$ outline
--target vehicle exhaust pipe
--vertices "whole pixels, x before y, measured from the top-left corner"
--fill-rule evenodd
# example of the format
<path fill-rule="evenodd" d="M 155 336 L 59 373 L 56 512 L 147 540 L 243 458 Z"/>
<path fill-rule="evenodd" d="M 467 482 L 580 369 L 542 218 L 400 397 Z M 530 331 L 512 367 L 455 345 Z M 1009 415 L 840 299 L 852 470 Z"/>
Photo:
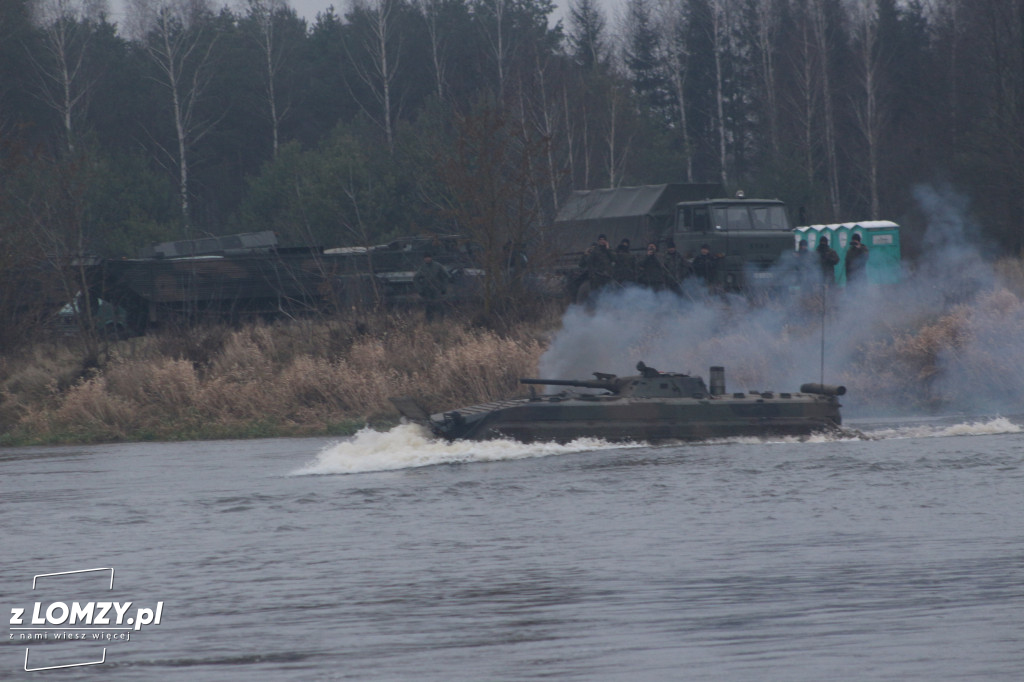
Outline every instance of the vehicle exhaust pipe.
<path fill-rule="evenodd" d="M 837 385 L 829 385 L 817 383 L 807 383 L 800 386 L 800 391 L 804 393 L 817 394 L 828 396 L 843 396 L 846 392 L 846 386 Z"/>
<path fill-rule="evenodd" d="M 725 371 L 723 366 L 711 366 L 709 373 L 709 391 L 711 395 L 724 395 L 726 391 L 725 376 Z"/>

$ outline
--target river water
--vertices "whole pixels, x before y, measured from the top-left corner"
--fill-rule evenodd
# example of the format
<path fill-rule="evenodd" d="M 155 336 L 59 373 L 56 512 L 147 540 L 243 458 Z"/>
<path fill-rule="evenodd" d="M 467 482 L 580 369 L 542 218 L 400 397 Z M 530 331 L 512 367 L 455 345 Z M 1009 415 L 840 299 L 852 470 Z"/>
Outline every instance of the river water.
<path fill-rule="evenodd" d="M 1024 675 L 1024 433 L 1017 418 L 852 424 L 874 439 L 745 440 L 653 447 L 582 442 L 566 446 L 434 443 L 413 425 L 345 440 L 297 439 L 1 449 L 0 607 L 25 610 L 21 625 L 9 624 L 0 669 L 2 679 L 207 680 L 1020 680 Z M 106 601 L 160 612 L 160 621 L 134 629 L 73 630 L 58 606 L 44 625 L 31 625 L 33 607 Z M 101 660 L 98 664 L 45 673 L 24 670 Z"/>

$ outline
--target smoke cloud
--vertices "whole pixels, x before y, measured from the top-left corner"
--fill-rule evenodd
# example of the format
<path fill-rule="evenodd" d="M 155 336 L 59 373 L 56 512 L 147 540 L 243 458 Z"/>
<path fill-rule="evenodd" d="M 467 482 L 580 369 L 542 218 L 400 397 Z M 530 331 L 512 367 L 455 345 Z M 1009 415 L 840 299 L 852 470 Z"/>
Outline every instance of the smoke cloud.
<path fill-rule="evenodd" d="M 767 300 L 755 300 L 733 295 L 709 295 L 694 279 L 687 280 L 683 296 L 630 286 L 603 292 L 588 305 L 572 305 L 564 315 L 561 329 L 540 361 L 539 372 L 545 378 L 589 378 L 594 371 L 633 374 L 638 360 L 661 370 L 706 375 L 709 365 L 725 366 L 728 391 L 759 390 L 794 391 L 808 381 L 847 385 L 849 392 L 843 400 L 847 416 L 933 412 L 979 414 L 1024 414 L 1024 302 L 1021 298 L 1024 268 L 1017 260 L 996 263 L 982 256 L 986 250 L 977 225 L 969 221 L 967 201 L 949 190 L 920 185 L 914 195 L 928 221 L 920 258 L 912 269 L 905 264 L 899 284 L 821 287 L 818 271 L 795 280 L 789 291 Z"/>

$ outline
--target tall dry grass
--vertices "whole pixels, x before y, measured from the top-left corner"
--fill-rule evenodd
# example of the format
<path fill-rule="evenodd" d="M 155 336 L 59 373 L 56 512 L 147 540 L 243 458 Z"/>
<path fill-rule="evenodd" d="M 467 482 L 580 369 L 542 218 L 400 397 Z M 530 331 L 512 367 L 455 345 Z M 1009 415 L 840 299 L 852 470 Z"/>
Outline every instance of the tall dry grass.
<path fill-rule="evenodd" d="M 11 376 L 3 385 L 10 401 L 17 392 L 17 408 L 10 411 L 8 429 L 21 443 L 36 440 L 79 440 L 102 441 L 196 437 L 322 433 L 375 421 L 398 420 L 389 396 L 412 394 L 432 409 L 444 409 L 468 402 L 486 401 L 518 393 L 518 378 L 534 373 L 542 348 L 536 328 L 526 326 L 506 335 L 454 321 L 432 326 L 404 316 L 377 319 L 372 328 L 357 328 L 335 322 L 298 322 L 290 324 L 256 324 L 239 329 L 211 328 L 193 331 L 193 339 L 164 335 L 130 340 L 114 350 L 103 369 L 77 377 L 60 391 L 53 379 L 43 382 L 44 375 L 55 370 L 37 356 L 38 367 Z"/>
<path fill-rule="evenodd" d="M 1006 287 L 999 287 L 981 294 L 969 303 L 959 304 L 909 330 L 894 330 L 890 336 L 873 340 L 860 349 L 865 361 L 859 364 L 859 371 L 846 376 L 844 382 L 852 393 L 871 396 L 877 403 L 875 411 L 890 410 L 897 412 L 952 409 L 961 411 L 986 410 L 1018 414 L 1024 412 L 1024 365 L 1020 362 L 1024 351 L 1019 331 L 1024 327 L 1024 297 Z"/>

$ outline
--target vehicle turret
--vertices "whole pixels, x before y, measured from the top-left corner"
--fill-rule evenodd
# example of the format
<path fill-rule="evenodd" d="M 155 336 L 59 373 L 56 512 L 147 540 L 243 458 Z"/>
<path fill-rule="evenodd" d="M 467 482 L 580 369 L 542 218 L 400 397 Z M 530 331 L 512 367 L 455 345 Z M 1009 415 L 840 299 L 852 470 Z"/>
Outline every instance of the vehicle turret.
<path fill-rule="evenodd" d="M 685 374 L 661 372 L 640 362 L 636 366 L 641 375 L 635 376 L 619 377 L 613 374 L 595 372 L 593 380 L 544 379 L 523 378 L 519 381 L 524 384 L 562 386 L 605 390 L 615 395 L 645 398 L 668 397 L 707 397 L 709 393 L 703 379 Z"/>

